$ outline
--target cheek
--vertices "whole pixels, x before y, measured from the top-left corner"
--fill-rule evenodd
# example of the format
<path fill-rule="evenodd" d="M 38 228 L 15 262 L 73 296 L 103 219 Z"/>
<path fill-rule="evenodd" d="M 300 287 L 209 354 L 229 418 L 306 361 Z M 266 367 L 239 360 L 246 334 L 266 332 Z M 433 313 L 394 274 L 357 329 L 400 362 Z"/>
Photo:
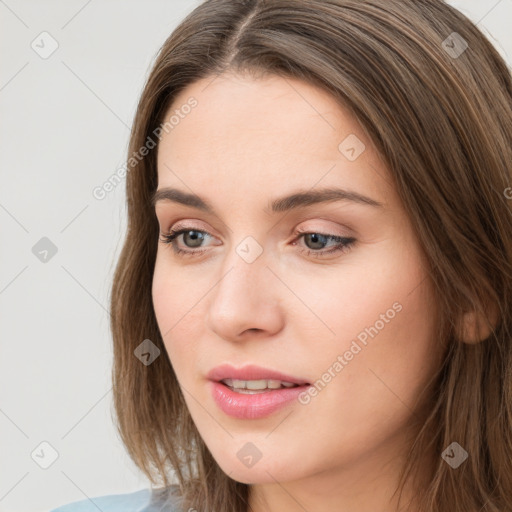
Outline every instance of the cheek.
<path fill-rule="evenodd" d="M 158 250 L 156 259 L 152 285 L 152 294 L 154 310 L 160 327 L 163 334 L 176 326 L 182 317 L 197 304 L 206 291 L 206 285 L 201 278 L 194 279 L 188 274 L 180 270 L 179 266 L 172 264 L 171 255 L 167 253 L 172 250 L 169 246 Z"/>
<path fill-rule="evenodd" d="M 350 262 L 339 271 L 316 279 L 317 287 L 311 287 L 312 280 L 296 279 L 294 291 L 307 298 L 307 303 L 318 315 L 318 319 L 309 314 L 304 316 L 293 332 L 312 333 L 311 327 L 316 324 L 318 335 L 314 340 L 309 336 L 310 347 L 305 346 L 304 354 L 309 353 L 308 362 L 315 370 L 317 378 L 331 382 L 319 393 L 333 400 L 341 400 L 345 406 L 356 409 L 361 416 L 387 399 L 403 407 L 397 397 L 408 405 L 412 404 L 439 363 L 440 350 L 432 336 L 435 327 L 432 294 L 427 272 L 420 254 L 414 245 L 399 246 L 395 243 L 381 244 L 381 249 L 366 259 L 361 256 L 357 264 Z M 329 373 L 337 376 L 329 380 Z"/>
<path fill-rule="evenodd" d="M 321 433 L 317 442 L 319 450 L 335 465 L 341 456 L 357 459 L 363 450 L 369 450 L 400 432 L 410 421 L 426 383 L 437 367 L 435 344 L 432 339 L 433 321 L 426 309 L 430 298 L 430 290 L 419 266 L 406 267 L 397 259 L 397 266 L 387 271 L 381 265 L 379 273 L 374 274 L 372 280 L 364 282 L 355 275 L 331 284 L 323 293 L 329 295 L 331 300 L 322 303 L 317 299 L 317 309 L 323 313 L 322 318 L 337 334 L 319 340 L 310 338 L 309 349 L 302 352 L 307 358 L 307 366 L 316 377 L 315 386 L 318 392 L 300 412 L 312 431 Z"/>
<path fill-rule="evenodd" d="M 205 321 L 205 306 L 208 295 L 213 285 L 210 279 L 201 278 L 201 270 L 183 272 L 178 265 L 170 263 L 170 257 L 166 253 L 170 248 L 159 249 L 156 260 L 152 284 L 152 294 L 153 306 L 158 326 L 168 355 L 179 381 L 185 383 L 198 373 L 193 367 L 204 357 L 204 346 L 201 351 L 201 341 L 204 337 Z"/>
<path fill-rule="evenodd" d="M 188 339 L 187 345 L 189 351 L 194 349 L 194 340 L 193 327 L 195 323 L 191 321 L 189 312 L 201 297 L 199 283 L 191 287 L 190 282 L 186 282 L 182 275 L 167 263 L 165 251 L 158 250 L 152 284 L 152 292 L 153 306 L 157 322 L 166 348 L 173 365 L 179 355 L 179 344 L 169 342 L 172 340 Z"/>
<path fill-rule="evenodd" d="M 364 343 L 365 338 L 371 339 L 368 329 L 375 333 L 374 325 L 380 333 L 393 331 L 397 332 L 409 327 L 419 334 L 430 327 L 428 306 L 431 292 L 427 292 L 428 276 L 420 253 L 415 245 L 408 241 L 390 237 L 373 246 L 368 245 L 351 254 L 335 268 L 326 267 L 303 273 L 291 272 L 283 275 L 283 280 L 292 284 L 293 291 L 308 307 L 309 311 L 303 308 L 303 314 L 290 318 L 291 325 L 301 322 L 303 328 L 316 326 L 319 336 L 338 348 L 343 348 L 344 344 L 357 337 Z"/>
<path fill-rule="evenodd" d="M 175 314 L 175 308 L 177 301 L 177 294 L 171 291 L 173 287 L 170 286 L 170 276 L 164 265 L 164 259 L 159 248 L 157 255 L 152 284 L 152 294 L 153 306 L 158 324 L 162 335 L 172 327 L 173 323 L 173 318 Z"/>

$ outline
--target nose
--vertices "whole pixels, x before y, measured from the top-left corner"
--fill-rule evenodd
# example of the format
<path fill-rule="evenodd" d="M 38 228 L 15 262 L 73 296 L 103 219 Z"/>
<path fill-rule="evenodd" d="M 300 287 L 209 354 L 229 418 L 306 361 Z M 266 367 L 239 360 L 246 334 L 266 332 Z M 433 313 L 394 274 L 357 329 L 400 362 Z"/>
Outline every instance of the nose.
<path fill-rule="evenodd" d="M 207 315 L 208 328 L 223 339 L 231 341 L 240 341 L 262 336 L 266 337 L 278 333 L 283 327 L 284 315 L 282 309 L 281 295 L 283 288 L 279 281 L 268 267 L 264 253 L 254 261 L 249 263 L 242 258 L 234 251 L 226 261 L 220 280 L 209 295 L 209 305 Z"/>

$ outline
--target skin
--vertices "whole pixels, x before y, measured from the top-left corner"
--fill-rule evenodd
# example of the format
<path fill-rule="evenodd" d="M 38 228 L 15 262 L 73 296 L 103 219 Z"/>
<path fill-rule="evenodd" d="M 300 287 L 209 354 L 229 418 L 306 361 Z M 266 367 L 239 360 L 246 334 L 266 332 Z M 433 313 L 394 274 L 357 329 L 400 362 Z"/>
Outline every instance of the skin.
<path fill-rule="evenodd" d="M 179 223 L 210 234 L 199 245 L 182 234 L 174 241 L 181 249 L 206 252 L 187 257 L 175 254 L 171 246 L 159 242 L 152 290 L 155 313 L 172 364 L 191 415 L 205 443 L 224 472 L 237 481 L 251 484 L 250 509 L 256 512 L 396 511 L 395 493 L 418 400 L 428 380 L 438 368 L 442 350 L 433 341 L 433 295 L 426 262 L 388 170 L 357 120 L 324 91 L 302 81 L 270 76 L 260 78 L 228 74 L 195 82 L 180 93 L 169 110 L 169 115 L 192 95 L 199 104 L 161 139 L 158 150 L 158 188 L 173 187 L 202 196 L 214 206 L 215 215 L 167 200 L 156 203 L 156 213 L 162 235 Z M 402 308 L 305 406 L 295 401 L 265 418 L 245 420 L 228 417 L 213 401 L 206 376 L 210 369 L 228 361 L 235 366 L 251 363 L 316 382 L 366 327 L 373 326 L 396 302 Z M 266 207 L 270 200 L 300 190 L 309 191 L 331 186 L 342 187 L 368 196 L 384 205 L 379 208 L 348 201 L 332 201 L 274 214 Z M 297 228 L 313 233 L 352 237 L 357 241 L 345 251 L 318 256 L 338 243 L 330 239 L 315 241 L 294 233 Z M 256 239 L 264 252 L 250 265 L 235 250 L 248 235 Z M 351 133 L 367 148 L 352 162 L 337 147 Z M 250 468 L 241 463 L 236 453 L 249 441 L 261 451 L 263 457 Z M 416 494 L 406 489 L 403 500 Z"/>

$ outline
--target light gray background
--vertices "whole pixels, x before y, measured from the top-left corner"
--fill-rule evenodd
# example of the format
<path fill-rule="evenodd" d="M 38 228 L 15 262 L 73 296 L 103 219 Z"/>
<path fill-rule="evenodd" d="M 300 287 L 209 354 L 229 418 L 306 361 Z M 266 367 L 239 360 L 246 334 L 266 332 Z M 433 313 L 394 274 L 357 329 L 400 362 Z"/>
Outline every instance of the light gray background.
<path fill-rule="evenodd" d="M 95 496 L 136 491 L 150 486 L 130 461 L 112 425 L 110 372 L 112 361 L 107 294 L 125 231 L 124 182 L 100 201 L 92 197 L 93 188 L 100 186 L 125 162 L 130 127 L 140 93 L 156 53 L 172 30 L 200 1 L 186 0 L 102 0 L 57 1 L 1 0 L 0 150 L 1 159 L 0 218 L 2 236 L 0 258 L 1 355 L 0 362 L 0 512 L 45 511 L 64 503 Z M 512 59 L 512 0 L 471 0 L 450 2 L 475 21 L 497 47 L 510 66 Z M 48 237 L 57 248 L 57 254 L 42 263 L 31 250 L 42 237 Z M 49 36 L 38 36 L 46 30 L 58 43 L 58 49 L 45 60 L 30 46 L 35 39 L 41 51 L 50 49 Z M 59 456 L 46 470 L 35 462 L 50 461 L 51 451 L 43 442 L 48 442 Z"/>

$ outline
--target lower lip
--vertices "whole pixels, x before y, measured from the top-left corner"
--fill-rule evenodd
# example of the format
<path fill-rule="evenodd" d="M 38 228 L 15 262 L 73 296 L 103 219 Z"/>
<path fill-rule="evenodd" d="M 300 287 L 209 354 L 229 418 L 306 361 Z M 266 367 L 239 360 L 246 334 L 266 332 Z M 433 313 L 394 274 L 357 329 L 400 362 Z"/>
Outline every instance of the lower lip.
<path fill-rule="evenodd" d="M 241 419 L 255 419 L 265 417 L 271 414 L 295 399 L 310 386 L 304 385 L 291 388 L 284 388 L 266 391 L 262 393 L 252 394 L 240 393 L 233 391 L 225 385 L 219 382 L 211 381 L 211 389 L 214 400 L 223 412 L 230 416 Z"/>

